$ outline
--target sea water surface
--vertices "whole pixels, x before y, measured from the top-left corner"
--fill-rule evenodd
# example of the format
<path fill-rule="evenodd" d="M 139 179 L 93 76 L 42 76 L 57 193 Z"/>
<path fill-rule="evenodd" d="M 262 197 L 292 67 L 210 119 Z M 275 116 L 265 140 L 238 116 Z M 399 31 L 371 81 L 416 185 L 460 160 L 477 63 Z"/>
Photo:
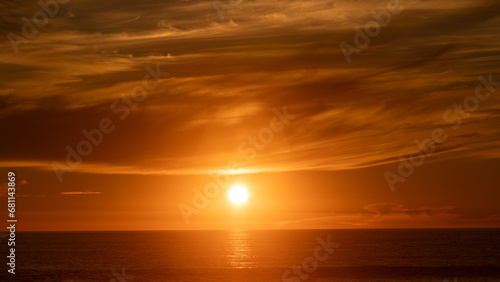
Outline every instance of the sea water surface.
<path fill-rule="evenodd" d="M 287 281 L 500 281 L 500 229 L 396 229 L 390 230 L 265 230 L 205 231 L 122 231 L 100 232 L 18 232 L 16 239 L 16 275 L 7 274 L 6 242 L 2 239 L 3 267 L 0 277 L 2 281 L 245 281 Z M 338 243 L 331 253 L 321 247 L 320 240 Z"/>

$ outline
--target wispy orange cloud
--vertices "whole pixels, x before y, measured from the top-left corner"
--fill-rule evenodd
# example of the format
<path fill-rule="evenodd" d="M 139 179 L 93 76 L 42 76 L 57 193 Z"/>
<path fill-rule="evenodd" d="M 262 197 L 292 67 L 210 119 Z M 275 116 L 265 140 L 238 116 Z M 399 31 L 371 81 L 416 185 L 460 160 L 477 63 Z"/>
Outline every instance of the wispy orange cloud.
<path fill-rule="evenodd" d="M 84 191 L 86 192 L 78 191 L 72 191 L 70 192 L 62 192 L 59 194 L 66 195 L 98 195 L 103 193 L 101 192 L 96 192 Z"/>
<path fill-rule="evenodd" d="M 188 1 L 131 6 L 115 5 L 118 10 L 95 12 L 100 1 L 89 1 L 85 8 L 68 3 L 54 19 L 14 56 L 8 52 L 0 53 L 0 68 L 4 70 L 0 94 L 0 131 L 12 133 L 11 139 L 2 140 L 0 166 L 10 167 L 35 166 L 49 170 L 51 161 L 65 161 L 67 146 L 75 147 L 84 137 L 80 131 L 95 128 L 102 117 L 117 119 L 109 104 L 116 98 L 131 97 L 130 90 L 143 81 L 145 64 L 156 64 L 173 75 L 167 81 L 149 93 L 146 100 L 130 110 L 130 118 L 86 159 L 85 164 L 73 170 L 86 173 L 161 174 L 196 174 L 213 172 L 236 155 L 238 145 L 265 124 L 272 108 L 286 105 L 298 118 L 246 170 L 251 171 L 316 170 L 343 170 L 398 162 L 398 156 L 413 152 L 415 138 L 427 138 L 434 127 L 449 126 L 442 119 L 443 112 L 474 92 L 478 75 L 498 72 L 496 61 L 499 38 L 488 36 L 500 31 L 495 11 L 499 4 L 494 1 L 443 1 L 438 4 L 425 1 L 401 1 L 405 7 L 359 57 L 348 66 L 338 44 L 355 36 L 354 27 L 361 26 L 371 19 L 371 12 L 383 9 L 388 1 L 366 1 L 363 6 L 346 1 L 309 1 L 253 1 L 244 3 L 227 14 L 227 20 L 221 21 L 210 2 Z M 436 160 L 468 156 L 498 159 L 500 144 L 498 91 L 463 122 L 461 129 L 450 133 L 449 141 L 427 159 Z M 20 32 L 19 19 L 27 13 L 29 4 L 8 6 L 1 13 L 9 24 L 0 28 L 6 32 Z M 10 48 L 8 40 L 0 44 L 5 51 Z M 93 14 L 93 23 L 80 20 Z M 28 144 L 14 140 L 37 140 Z"/>

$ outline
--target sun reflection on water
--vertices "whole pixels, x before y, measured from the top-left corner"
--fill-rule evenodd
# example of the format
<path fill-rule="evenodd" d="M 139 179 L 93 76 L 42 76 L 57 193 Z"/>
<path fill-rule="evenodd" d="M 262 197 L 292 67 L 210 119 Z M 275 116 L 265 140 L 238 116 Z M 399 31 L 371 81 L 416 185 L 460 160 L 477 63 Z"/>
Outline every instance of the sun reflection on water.
<path fill-rule="evenodd" d="M 254 254 L 253 253 L 250 244 L 249 236 L 247 232 L 242 230 L 234 230 L 227 234 L 224 246 L 224 266 L 234 268 L 250 268 L 255 266 Z"/>

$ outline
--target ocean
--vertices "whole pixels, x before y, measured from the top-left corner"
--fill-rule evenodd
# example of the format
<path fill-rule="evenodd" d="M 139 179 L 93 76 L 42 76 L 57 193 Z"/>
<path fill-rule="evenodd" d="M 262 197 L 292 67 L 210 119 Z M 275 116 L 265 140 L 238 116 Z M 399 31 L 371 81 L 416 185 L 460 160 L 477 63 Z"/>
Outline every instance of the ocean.
<path fill-rule="evenodd" d="M 4 281 L 108 281 L 112 282 L 135 281 L 328 281 L 500 281 L 500 229 L 400 229 L 380 230 L 249 230 L 221 231 L 122 231 L 88 232 L 16 232 L 16 275 L 7 273 L 7 249 L 5 239 L 1 241 L 4 265 L 0 279 Z"/>

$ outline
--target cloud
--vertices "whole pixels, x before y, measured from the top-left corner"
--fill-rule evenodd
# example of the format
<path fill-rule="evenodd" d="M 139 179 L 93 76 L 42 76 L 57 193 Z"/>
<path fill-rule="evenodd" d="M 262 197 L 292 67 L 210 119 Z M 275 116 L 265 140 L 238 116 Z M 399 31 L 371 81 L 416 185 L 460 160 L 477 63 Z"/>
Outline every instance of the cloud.
<path fill-rule="evenodd" d="M 427 1 L 402 1 L 404 8 L 361 53 L 354 55 L 352 64 L 347 64 L 339 46 L 342 41 L 353 43 L 356 26 L 362 26 L 372 19 L 371 13 L 385 8 L 387 1 L 301 1 L 246 1 L 227 13 L 226 20 L 220 20 L 210 1 L 136 2 L 124 5 L 120 2 L 87 0 L 68 4 L 26 44 L 21 44 L 19 54 L 14 54 L 7 39 L 1 42 L 0 71 L 2 78 L 0 96 L 0 132 L 9 132 L 10 137 L 0 141 L 0 167 L 33 166 L 48 170 L 53 161 L 65 162 L 68 146 L 75 148 L 84 137 L 81 131 L 97 128 L 102 118 L 110 118 L 117 127 L 74 171 L 90 173 L 169 174 L 196 174 L 216 171 L 238 155 L 238 145 L 268 124 L 273 108 L 287 105 L 290 112 L 299 116 L 245 169 L 252 171 L 315 170 L 343 170 L 397 162 L 400 155 L 407 155 L 416 149 L 413 140 L 429 138 L 433 128 L 451 126 L 442 119 L 444 112 L 474 93 L 478 75 L 494 74 L 494 80 L 499 80 L 497 37 L 490 36 L 499 32 L 498 3 L 494 1 L 442 1 L 438 4 Z M 447 131 L 450 140 L 440 146 L 429 160 L 451 159 L 461 157 L 498 158 L 500 149 L 498 125 L 500 110 L 497 91 L 463 122 L 461 129 Z M 111 108 L 113 100 L 131 96 L 131 90 L 142 83 L 146 65 L 157 65 L 172 75 L 132 109 L 129 117 L 122 122 Z M 21 33 L 21 17 L 32 15 L 39 7 L 16 1 L 16 5 L 6 3 L 0 13 L 6 20 L 0 27 L 1 34 Z"/>
<path fill-rule="evenodd" d="M 69 192 L 62 192 L 59 194 L 66 195 L 98 195 L 103 193 L 101 192 L 96 192 L 84 191 L 86 192 L 80 191 L 71 191 Z"/>
<path fill-rule="evenodd" d="M 402 205 L 398 204 L 382 203 L 374 204 L 365 206 L 364 210 L 375 213 L 379 217 L 390 215 L 410 215 L 421 216 L 419 215 L 428 216 L 433 216 L 443 214 L 449 214 L 454 208 L 453 206 L 441 207 L 437 208 L 423 207 L 411 209 L 412 208 L 406 208 Z"/>
<path fill-rule="evenodd" d="M 455 207 L 451 206 L 429 207 L 422 207 L 410 208 L 400 204 L 390 203 L 377 203 L 364 206 L 361 211 L 348 213 L 338 212 L 334 214 L 328 213 L 318 214 L 312 218 L 309 214 L 301 215 L 301 219 L 282 221 L 275 225 L 279 228 L 317 228 L 318 226 L 332 228 L 449 228 L 472 227 L 491 227 L 498 226 L 500 215 L 496 214 L 488 214 L 478 215 L 473 218 L 470 217 L 470 213 L 462 213 Z"/>

